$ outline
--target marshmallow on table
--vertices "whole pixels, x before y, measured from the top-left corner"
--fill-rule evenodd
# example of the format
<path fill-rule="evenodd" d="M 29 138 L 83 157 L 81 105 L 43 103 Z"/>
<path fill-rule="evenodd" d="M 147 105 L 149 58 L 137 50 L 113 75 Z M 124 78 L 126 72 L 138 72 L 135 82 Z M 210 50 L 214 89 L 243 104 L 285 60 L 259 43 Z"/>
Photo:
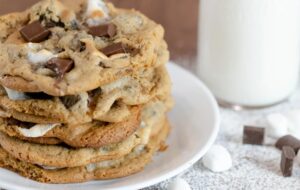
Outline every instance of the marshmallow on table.
<path fill-rule="evenodd" d="M 290 111 L 285 114 L 277 113 L 271 114 L 267 116 L 268 125 L 267 130 L 267 135 L 271 137 L 278 138 L 279 138 L 288 134 L 290 134 L 298 138 L 300 138 L 300 110 L 293 110 L 291 111 Z"/>
<path fill-rule="evenodd" d="M 220 145 L 213 145 L 210 149 L 205 155 L 202 160 L 203 165 L 207 168 L 214 172 L 220 172 L 225 171 L 231 168 L 232 166 L 232 159 L 230 154 L 227 149 Z"/>
<path fill-rule="evenodd" d="M 268 127 L 266 128 L 266 132 L 267 136 L 273 137 L 275 138 L 279 138 L 283 136 L 288 134 L 288 130 L 289 126 L 290 125 L 288 119 L 282 114 L 278 113 L 274 113 L 267 116 Z"/>
<path fill-rule="evenodd" d="M 289 111 L 286 115 L 286 116 L 290 123 L 289 130 L 288 128 L 289 134 L 290 134 L 298 138 L 300 138 L 300 110 L 293 110 Z"/>
<path fill-rule="evenodd" d="M 300 151 L 298 151 L 298 152 L 295 159 L 298 164 L 300 164 Z"/>
<path fill-rule="evenodd" d="M 183 179 L 178 177 L 179 178 L 177 178 L 172 182 L 168 185 L 168 190 L 191 190 L 191 189 L 188 183 Z"/>

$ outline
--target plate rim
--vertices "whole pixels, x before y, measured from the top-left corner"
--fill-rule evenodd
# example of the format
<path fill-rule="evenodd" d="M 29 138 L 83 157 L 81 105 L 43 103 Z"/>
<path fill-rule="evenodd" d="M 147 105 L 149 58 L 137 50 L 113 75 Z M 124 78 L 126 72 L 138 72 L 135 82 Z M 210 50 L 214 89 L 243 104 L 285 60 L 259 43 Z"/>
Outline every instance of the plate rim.
<path fill-rule="evenodd" d="M 172 68 L 176 70 L 179 70 L 192 79 L 204 92 L 207 96 L 211 103 L 215 119 L 213 128 L 209 138 L 206 142 L 202 149 L 198 152 L 190 159 L 185 163 L 163 174 L 148 180 L 143 181 L 136 184 L 125 186 L 127 187 L 122 187 L 112 188 L 115 190 L 128 190 L 145 188 L 154 185 L 171 178 L 179 174 L 188 169 L 198 161 L 202 158 L 202 156 L 206 153 L 216 140 L 219 131 L 220 125 L 220 110 L 217 102 L 212 93 L 204 83 L 192 73 L 188 71 L 182 67 L 176 64 L 172 61 L 169 61 L 167 65 L 167 69 Z M 15 184 L 10 184 L 4 183 L 0 181 L 1 188 L 11 189 L 28 190 L 36 190 L 36 188 L 26 187 L 21 187 Z"/>

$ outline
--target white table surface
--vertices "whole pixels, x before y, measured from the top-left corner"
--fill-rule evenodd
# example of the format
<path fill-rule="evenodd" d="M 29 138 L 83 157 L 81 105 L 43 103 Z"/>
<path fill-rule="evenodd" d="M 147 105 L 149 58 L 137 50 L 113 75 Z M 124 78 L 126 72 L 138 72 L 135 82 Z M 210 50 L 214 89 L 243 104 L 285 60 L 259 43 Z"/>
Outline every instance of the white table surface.
<path fill-rule="evenodd" d="M 231 153 L 233 160 L 233 167 L 228 171 L 221 173 L 215 173 L 211 172 L 202 166 L 201 161 L 199 161 L 186 171 L 179 175 L 188 182 L 193 190 L 205 190 L 207 189 L 212 190 L 237 189 L 254 190 L 267 189 L 278 190 L 276 189 L 293 190 L 300 189 L 300 165 L 296 161 L 294 164 L 293 177 L 282 177 L 280 170 L 280 164 L 281 152 L 271 145 L 265 146 L 242 145 L 242 132 L 244 124 L 252 124 L 265 125 L 265 116 L 274 112 L 283 112 L 293 109 L 300 108 L 300 87 L 287 101 L 273 107 L 261 110 L 243 111 L 238 112 L 222 108 L 221 109 L 221 122 L 220 131 L 216 143 L 225 146 Z M 155 190 L 166 189 L 167 186 L 172 179 L 145 189 L 146 190 Z M 185 67 L 191 69 L 190 62 L 186 62 Z"/>

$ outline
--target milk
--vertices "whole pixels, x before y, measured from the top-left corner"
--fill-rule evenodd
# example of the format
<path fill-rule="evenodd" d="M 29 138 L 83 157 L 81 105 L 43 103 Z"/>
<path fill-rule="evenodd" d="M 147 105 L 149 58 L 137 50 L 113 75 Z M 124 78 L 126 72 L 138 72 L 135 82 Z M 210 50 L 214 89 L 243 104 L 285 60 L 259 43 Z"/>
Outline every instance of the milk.
<path fill-rule="evenodd" d="M 299 67 L 300 41 L 300 0 L 201 0 L 200 7 L 199 49 L 199 63 L 197 71 L 200 77 L 208 86 L 219 100 L 235 104 L 246 106 L 264 106 L 276 103 L 285 99 L 295 90 L 298 81 Z"/>

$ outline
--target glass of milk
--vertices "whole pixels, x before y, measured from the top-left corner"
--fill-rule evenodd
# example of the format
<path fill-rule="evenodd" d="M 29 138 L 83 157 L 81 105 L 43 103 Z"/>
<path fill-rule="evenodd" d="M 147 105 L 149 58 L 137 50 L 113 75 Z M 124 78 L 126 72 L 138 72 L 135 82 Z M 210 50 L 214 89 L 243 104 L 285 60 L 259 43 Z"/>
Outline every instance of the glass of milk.
<path fill-rule="evenodd" d="M 300 0 L 201 0 L 200 7 L 199 44 L 199 55 L 197 71 L 200 77 L 212 91 L 220 103 L 233 106 L 255 108 L 273 105 L 287 99 L 297 87 L 299 71 L 300 43 Z"/>

